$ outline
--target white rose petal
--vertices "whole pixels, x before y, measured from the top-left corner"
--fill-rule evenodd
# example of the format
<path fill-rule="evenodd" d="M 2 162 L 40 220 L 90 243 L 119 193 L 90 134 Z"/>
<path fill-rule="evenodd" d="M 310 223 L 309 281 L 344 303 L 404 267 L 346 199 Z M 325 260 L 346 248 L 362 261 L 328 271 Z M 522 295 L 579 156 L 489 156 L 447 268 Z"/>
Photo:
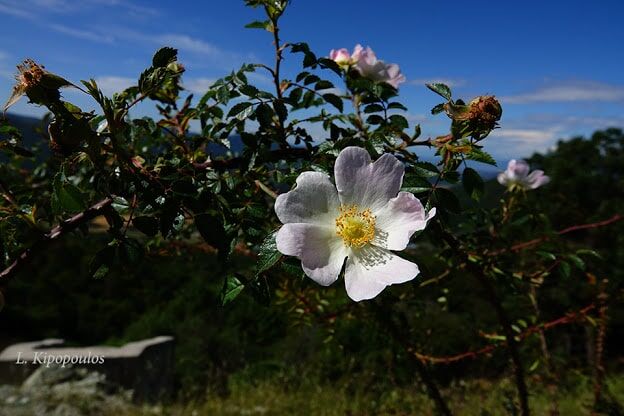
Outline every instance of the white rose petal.
<path fill-rule="evenodd" d="M 414 279 L 419 273 L 419 269 L 417 265 L 402 258 L 388 251 L 374 246 L 372 246 L 354 253 L 347 260 L 345 272 L 345 284 L 347 293 L 351 299 L 357 301 L 369 299 L 376 297 L 384 288 L 392 284 L 405 282 Z"/>
<path fill-rule="evenodd" d="M 318 283 L 327 286 L 337 280 L 346 258 L 345 283 L 347 294 L 355 301 L 373 298 L 389 285 L 409 281 L 419 274 L 417 265 L 394 254 L 390 250 L 404 250 L 413 233 L 426 227 L 427 222 L 436 214 L 434 209 L 427 213 L 419 200 L 409 193 L 400 192 L 404 173 L 404 165 L 392 155 L 386 154 L 373 162 L 366 150 L 356 147 L 347 147 L 339 154 L 334 167 L 336 186 L 332 184 L 329 176 L 316 172 L 304 172 L 297 178 L 295 189 L 277 197 L 275 205 L 276 214 L 283 224 L 276 237 L 277 249 L 283 254 L 300 258 L 304 273 Z"/>

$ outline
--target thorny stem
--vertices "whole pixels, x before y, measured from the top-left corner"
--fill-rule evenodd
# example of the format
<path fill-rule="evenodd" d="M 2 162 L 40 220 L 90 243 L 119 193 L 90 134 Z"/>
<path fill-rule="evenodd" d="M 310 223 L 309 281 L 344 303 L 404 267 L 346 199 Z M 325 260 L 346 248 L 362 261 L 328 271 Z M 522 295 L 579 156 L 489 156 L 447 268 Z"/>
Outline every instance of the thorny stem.
<path fill-rule="evenodd" d="M 285 46 L 280 44 L 278 18 L 271 17 L 272 30 L 275 49 L 275 62 L 274 69 L 270 72 L 272 73 L 278 101 L 282 101 L 283 97 L 280 74 L 281 62 L 283 59 L 282 53 Z M 282 141 L 281 146 L 287 146 L 286 140 L 287 138 L 283 123 L 277 115 L 276 124 L 278 132 Z M 275 114 L 279 114 L 276 110 Z M 275 108 L 275 102 L 274 104 L 274 110 Z"/>
<path fill-rule="evenodd" d="M 557 232 L 555 233 L 558 235 L 563 235 L 572 232 L 586 229 L 599 228 L 624 219 L 624 215 L 616 214 L 605 220 L 593 223 L 583 224 L 571 226 Z M 510 251 L 519 251 L 542 243 L 548 241 L 551 237 L 547 235 L 524 242 L 515 244 L 508 248 L 507 248 L 490 252 L 487 255 L 494 256 Z"/>
<path fill-rule="evenodd" d="M 596 343 L 594 364 L 595 368 L 594 397 L 594 412 L 598 407 L 602 400 L 602 394 L 605 376 L 605 370 L 603 361 L 604 351 L 604 343 L 606 335 L 608 318 L 607 313 L 607 305 L 608 295 L 606 291 L 608 280 L 603 278 L 599 285 L 599 292 L 598 296 L 599 307 L 598 312 L 600 317 Z"/>
<path fill-rule="evenodd" d="M 506 339 L 508 350 L 513 366 L 514 376 L 519 398 L 521 415 L 526 416 L 530 415 L 528 400 L 528 391 L 525 379 L 525 373 L 518 346 L 511 324 L 511 322 L 494 287 L 480 266 L 472 262 L 468 258 L 468 254 L 463 251 L 460 243 L 453 235 L 449 233 L 440 226 L 440 230 L 443 238 L 455 253 L 463 258 L 467 268 L 480 284 L 485 291 L 486 299 L 495 310 Z"/>
<path fill-rule="evenodd" d="M 444 416 L 452 416 L 451 412 L 440 392 L 433 378 L 424 362 L 417 357 L 406 335 L 406 332 L 400 329 L 384 310 L 378 304 L 374 315 L 383 327 L 387 328 L 393 338 L 400 343 L 409 355 L 416 358 L 414 361 L 419 376 L 425 385 L 427 389 L 430 398 L 435 404 L 438 414 Z"/>
<path fill-rule="evenodd" d="M 538 331 L 539 341 L 546 370 L 548 382 L 548 388 L 551 399 L 551 403 L 550 416 L 559 416 L 559 409 L 557 395 L 557 390 L 558 378 L 552 363 L 551 355 L 549 350 L 544 328 L 539 326 Z M 540 311 L 535 285 L 529 282 L 529 297 L 537 320 L 541 321 L 541 309 Z"/>
<path fill-rule="evenodd" d="M 21 252 L 13 262 L 0 273 L 0 283 L 5 283 L 23 267 L 29 262 L 34 255 L 46 248 L 49 244 L 63 235 L 76 229 L 81 225 L 96 217 L 105 213 L 111 206 L 114 199 L 107 197 L 85 210 L 62 222 L 44 235 L 29 248 Z"/>
<path fill-rule="evenodd" d="M 493 352 L 498 348 L 502 346 L 507 346 L 506 342 L 488 345 L 479 349 L 466 351 L 458 354 L 446 356 L 433 356 L 421 353 L 413 350 L 412 354 L 422 361 L 433 364 L 450 364 L 468 359 L 475 359 L 480 356 L 489 354 Z M 533 326 L 528 328 L 516 337 L 521 340 L 539 332 L 549 330 L 558 326 L 575 322 L 585 319 L 590 312 L 596 308 L 596 304 L 591 304 L 577 311 L 566 313 L 565 315 L 552 321 Z"/>

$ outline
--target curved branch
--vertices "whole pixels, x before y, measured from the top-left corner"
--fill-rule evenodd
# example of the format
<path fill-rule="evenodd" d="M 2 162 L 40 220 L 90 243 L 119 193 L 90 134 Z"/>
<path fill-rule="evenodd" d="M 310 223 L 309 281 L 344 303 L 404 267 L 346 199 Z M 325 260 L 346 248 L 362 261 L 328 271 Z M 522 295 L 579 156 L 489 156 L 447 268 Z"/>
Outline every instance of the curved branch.
<path fill-rule="evenodd" d="M 556 232 L 555 235 L 563 235 L 572 232 L 587 229 L 591 229 L 606 226 L 621 220 L 624 219 L 624 215 L 618 214 L 614 214 L 612 217 L 605 220 L 593 223 L 574 225 Z M 514 244 L 510 247 L 490 252 L 488 255 L 495 256 L 510 251 L 518 251 L 538 245 L 551 239 L 551 236 L 544 235 L 546 236 L 539 237 L 532 240 Z"/>
<path fill-rule="evenodd" d="M 0 273 L 0 283 L 6 282 L 31 260 L 31 258 L 46 247 L 53 241 L 57 239 L 63 235 L 76 229 L 81 225 L 102 214 L 111 206 L 114 199 L 107 197 L 83 211 L 64 221 L 45 234 L 29 248 L 22 251 L 14 261 Z"/>
<path fill-rule="evenodd" d="M 470 358 L 474 359 L 481 355 L 490 353 L 502 346 L 506 346 L 507 342 L 500 343 L 486 346 L 479 349 L 467 351 L 462 353 L 446 356 L 433 356 L 424 354 L 417 351 L 412 348 L 411 353 L 420 360 L 427 363 L 436 364 L 449 364 Z M 517 335 L 518 339 L 522 340 L 533 334 L 542 331 L 548 330 L 560 325 L 572 323 L 584 319 L 588 313 L 597 307 L 593 303 L 577 311 L 568 313 L 560 318 L 544 323 L 530 327 L 521 333 Z"/>

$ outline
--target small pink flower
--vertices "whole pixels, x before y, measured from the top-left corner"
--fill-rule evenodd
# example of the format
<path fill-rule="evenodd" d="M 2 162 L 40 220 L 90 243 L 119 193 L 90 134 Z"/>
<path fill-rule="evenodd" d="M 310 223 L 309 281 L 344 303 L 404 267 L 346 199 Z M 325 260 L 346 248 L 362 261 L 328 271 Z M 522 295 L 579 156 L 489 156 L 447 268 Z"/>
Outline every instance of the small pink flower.
<path fill-rule="evenodd" d="M 338 65 L 343 66 L 349 66 L 351 63 L 351 57 L 348 50 L 345 48 L 340 48 L 342 49 L 335 50 L 333 49 L 330 51 L 329 58 L 337 63 Z"/>
<path fill-rule="evenodd" d="M 510 190 L 520 189 L 523 190 L 528 190 L 535 189 L 550 182 L 550 177 L 544 174 L 543 170 L 536 170 L 529 173 L 529 165 L 523 160 L 517 160 L 513 159 L 509 161 L 507 169 L 498 175 L 497 179 L 500 184 L 506 186 Z"/>
<path fill-rule="evenodd" d="M 383 60 L 378 60 L 373 50 L 369 47 L 364 48 L 360 44 L 356 45 L 352 54 L 351 59 L 359 73 L 364 77 L 379 82 L 385 82 L 397 89 L 399 84 L 405 81 L 405 77 L 401 74 L 399 66 L 396 64 L 386 64 Z"/>

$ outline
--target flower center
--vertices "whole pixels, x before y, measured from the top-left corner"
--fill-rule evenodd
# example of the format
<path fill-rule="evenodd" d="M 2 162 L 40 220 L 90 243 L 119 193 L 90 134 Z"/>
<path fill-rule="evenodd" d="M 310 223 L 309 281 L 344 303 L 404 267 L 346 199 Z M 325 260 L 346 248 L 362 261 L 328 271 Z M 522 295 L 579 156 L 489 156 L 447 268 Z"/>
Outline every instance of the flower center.
<path fill-rule="evenodd" d="M 340 215 L 335 219 L 336 229 L 336 234 L 342 238 L 347 247 L 361 247 L 373 240 L 375 233 L 375 218 L 370 209 L 360 210 L 357 205 L 344 205 L 340 207 Z"/>

